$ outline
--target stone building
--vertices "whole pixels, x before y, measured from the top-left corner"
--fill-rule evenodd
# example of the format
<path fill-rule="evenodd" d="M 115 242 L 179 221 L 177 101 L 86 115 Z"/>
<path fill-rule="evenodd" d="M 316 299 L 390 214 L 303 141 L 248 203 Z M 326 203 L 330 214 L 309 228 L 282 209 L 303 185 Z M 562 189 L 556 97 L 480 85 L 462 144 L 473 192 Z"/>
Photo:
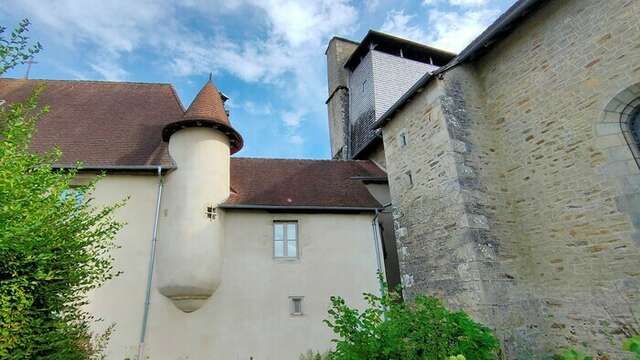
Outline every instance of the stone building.
<path fill-rule="evenodd" d="M 508 359 L 541 358 L 566 346 L 576 346 L 622 358 L 619 346 L 629 329 L 640 327 L 640 135 L 640 0 L 567 0 L 559 1 L 519 0 L 458 55 L 431 68 L 381 113 L 376 111 L 371 133 L 382 138 L 373 151 L 347 151 L 347 159 L 372 159 L 385 168 L 389 182 L 399 260 L 405 300 L 422 293 L 438 296 L 451 306 L 465 309 L 483 322 L 496 329 Z M 351 63 L 377 56 L 368 36 L 359 44 L 334 37 L 327 51 L 329 82 L 329 115 L 333 156 L 342 158 L 354 139 L 348 136 L 355 122 L 350 118 L 353 100 L 361 85 L 351 79 L 360 75 Z M 405 42 L 389 37 L 395 57 L 401 61 Z M 386 82 L 375 82 L 376 92 L 385 93 Z M 407 81 L 418 72 L 412 69 Z"/>
<path fill-rule="evenodd" d="M 309 350 L 329 350 L 333 334 L 324 323 L 332 295 L 341 295 L 352 305 L 363 306 L 362 292 L 379 293 L 378 272 L 384 272 L 378 212 L 389 200 L 385 174 L 373 161 L 294 160 L 230 157 L 241 149 L 244 141 L 228 120 L 221 95 L 209 80 L 186 111 L 170 84 L 41 80 L 0 79 L 0 99 L 9 104 L 29 97 L 36 85 L 46 86 L 39 101 L 52 109 L 40 121 L 32 144 L 35 151 L 44 151 L 58 145 L 64 155 L 57 166 L 63 170 L 82 160 L 82 171 L 76 180 L 79 184 L 94 178 L 97 172 L 107 172 L 91 195 L 97 204 L 111 204 L 129 196 L 126 205 L 117 212 L 118 219 L 128 224 L 118 233 L 114 268 L 123 273 L 90 295 L 88 310 L 102 320 L 97 330 L 116 324 L 107 349 L 107 359 L 214 359 L 297 360 L 300 354 Z"/>

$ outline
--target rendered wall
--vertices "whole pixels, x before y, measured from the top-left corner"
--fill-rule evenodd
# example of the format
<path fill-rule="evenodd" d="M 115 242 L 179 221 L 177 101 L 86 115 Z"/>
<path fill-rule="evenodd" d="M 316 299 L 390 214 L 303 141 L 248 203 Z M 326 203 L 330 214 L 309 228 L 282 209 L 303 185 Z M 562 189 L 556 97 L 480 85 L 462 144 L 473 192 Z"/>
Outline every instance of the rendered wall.
<path fill-rule="evenodd" d="M 497 329 L 509 359 L 541 358 L 569 345 L 621 358 L 621 324 L 634 324 L 632 312 L 638 313 L 640 278 L 639 208 L 640 172 L 620 129 L 620 109 L 639 96 L 640 70 L 640 32 L 636 31 L 640 1 L 576 1 L 548 2 L 476 63 L 457 67 L 444 74 L 444 79 L 434 81 L 405 107 L 383 130 L 392 199 L 396 210 L 396 223 L 402 276 L 408 298 L 424 292 L 444 298 L 451 306 L 465 308 L 478 319 Z M 406 128 L 410 145 L 401 148 L 397 134 Z M 413 173 L 414 186 L 408 185 L 406 171 Z"/>
<path fill-rule="evenodd" d="M 324 350 L 329 348 L 332 335 L 322 320 L 326 318 L 330 295 L 342 295 L 352 305 L 362 305 L 361 292 L 379 292 L 376 274 L 376 262 L 371 223 L 374 214 L 275 214 L 262 211 L 224 211 L 224 225 L 226 234 L 221 284 L 214 294 L 196 312 L 184 313 L 157 291 L 155 280 L 152 293 L 145 355 L 150 359 L 216 359 L 297 360 L 300 353 L 309 349 Z M 108 359 L 136 358 L 141 323 L 157 182 L 154 176 L 124 176 L 110 175 L 98 184 L 96 198 L 100 201 L 109 201 L 131 195 L 128 205 L 117 214 L 129 223 L 117 238 L 122 247 L 115 252 L 116 267 L 124 273 L 91 295 L 89 309 L 104 320 L 100 327 L 116 322 L 116 327 L 108 348 Z M 277 260 L 272 257 L 273 220 L 295 220 L 299 222 L 300 259 L 293 261 Z M 288 296 L 303 296 L 303 316 L 290 316 Z"/>

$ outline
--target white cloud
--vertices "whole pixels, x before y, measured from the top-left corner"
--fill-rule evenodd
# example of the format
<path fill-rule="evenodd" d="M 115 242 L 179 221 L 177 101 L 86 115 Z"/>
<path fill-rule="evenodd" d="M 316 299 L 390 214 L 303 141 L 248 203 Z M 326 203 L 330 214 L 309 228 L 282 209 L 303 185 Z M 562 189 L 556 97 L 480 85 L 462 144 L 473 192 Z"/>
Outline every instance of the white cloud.
<path fill-rule="evenodd" d="M 122 81 L 128 78 L 129 75 L 128 72 L 123 69 L 115 62 L 108 60 L 104 59 L 92 64 L 91 62 L 90 67 L 101 76 L 104 80 L 117 81 Z"/>
<path fill-rule="evenodd" d="M 444 11 L 436 9 L 430 9 L 427 13 L 426 19 L 407 14 L 402 10 L 393 10 L 388 13 L 386 19 L 381 28 L 382 31 L 447 50 L 457 52 L 464 48 L 495 20 L 500 11 L 492 9 L 478 8 L 480 9 L 467 9 L 463 11 Z M 482 0 L 449 0 L 460 2 L 479 2 Z"/>
<path fill-rule="evenodd" d="M 483 6 L 487 4 L 489 0 L 423 0 L 422 4 L 428 6 L 444 3 L 448 3 L 450 5 L 464 7 L 474 7 Z"/>
<path fill-rule="evenodd" d="M 460 51 L 465 47 L 493 22 L 499 13 L 498 10 L 486 9 L 467 11 L 462 13 L 454 12 L 448 12 L 436 10 L 430 11 L 428 17 L 431 31 L 430 35 L 431 45 L 452 51 Z"/>
<path fill-rule="evenodd" d="M 292 111 L 284 112 L 282 115 L 282 120 L 285 125 L 292 128 L 298 128 L 303 119 L 304 113 L 302 110 L 294 110 L 296 111 Z"/>
<path fill-rule="evenodd" d="M 304 144 L 305 141 L 303 137 L 299 135 L 295 134 L 292 135 L 288 137 L 288 139 L 289 142 L 295 145 L 300 145 Z"/>
<path fill-rule="evenodd" d="M 450 5 L 465 6 L 482 6 L 487 4 L 487 0 L 449 0 Z"/>
<path fill-rule="evenodd" d="M 421 26 L 409 24 L 415 19 L 415 15 L 409 15 L 405 14 L 404 10 L 393 10 L 388 13 L 384 23 L 381 28 L 381 31 L 412 40 L 420 42 L 427 42 L 428 38 L 427 34 Z"/>

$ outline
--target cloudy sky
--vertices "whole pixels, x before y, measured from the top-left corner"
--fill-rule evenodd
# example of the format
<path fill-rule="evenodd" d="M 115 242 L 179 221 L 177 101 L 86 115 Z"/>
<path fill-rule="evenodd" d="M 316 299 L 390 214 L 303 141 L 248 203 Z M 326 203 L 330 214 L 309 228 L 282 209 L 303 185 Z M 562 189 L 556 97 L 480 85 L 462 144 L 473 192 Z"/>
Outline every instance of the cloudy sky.
<path fill-rule="evenodd" d="M 245 148 L 238 154 L 242 156 L 320 158 L 330 157 L 325 101 L 327 94 L 324 50 L 330 37 L 336 35 L 359 41 L 369 29 L 380 30 L 452 51 L 460 51 L 515 0 L 376 0 L 360 2 L 345 0 L 134 0 L 17 0 L 4 2 L 0 8 L 0 24 L 12 29 L 22 17 L 32 21 L 31 37 L 44 45 L 31 71 L 30 78 L 108 80 L 146 82 L 168 82 L 174 84 L 184 105 L 188 105 L 212 71 L 218 88 L 231 98 L 229 105 L 233 124 L 245 138 Z M 10 77 L 24 77 L 25 65 L 5 74 Z"/>

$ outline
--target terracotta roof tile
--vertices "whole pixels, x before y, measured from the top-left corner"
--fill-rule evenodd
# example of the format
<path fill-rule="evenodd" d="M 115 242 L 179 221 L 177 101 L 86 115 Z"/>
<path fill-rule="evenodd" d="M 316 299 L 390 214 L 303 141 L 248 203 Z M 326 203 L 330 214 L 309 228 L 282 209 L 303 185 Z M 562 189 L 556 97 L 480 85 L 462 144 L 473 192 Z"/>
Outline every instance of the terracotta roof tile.
<path fill-rule="evenodd" d="M 50 106 L 50 111 L 40 122 L 32 144 L 35 151 L 44 151 L 57 145 L 63 152 L 62 165 L 71 165 L 80 160 L 88 167 L 131 166 L 150 165 L 173 166 L 164 143 L 161 138 L 162 129 L 177 119 L 181 119 L 184 112 L 172 86 L 168 84 L 126 83 L 86 81 L 30 80 L 0 79 L 0 99 L 9 102 L 20 101 L 28 97 L 36 84 L 44 84 L 46 88 L 40 99 L 40 104 Z M 231 158 L 231 186 L 234 192 L 224 206 L 238 206 L 338 208 L 373 208 L 381 205 L 370 195 L 361 178 L 379 178 L 387 175 L 371 161 L 296 160 L 246 158 Z M 201 117 L 213 111 L 206 111 L 204 115 L 197 109 L 190 113 Z"/>
<path fill-rule="evenodd" d="M 250 158 L 231 158 L 231 186 L 236 193 L 231 195 L 225 204 L 227 206 L 241 205 L 278 206 L 314 207 L 327 208 L 335 207 L 376 208 L 381 206 L 369 192 L 361 180 L 351 178 L 356 177 L 383 177 L 387 175 L 372 162 L 359 160 L 349 161 L 327 160 L 271 159 Z"/>
<path fill-rule="evenodd" d="M 167 125 L 163 130 L 162 136 L 164 141 L 169 141 L 170 136 L 176 131 L 186 127 L 213 127 L 218 129 L 224 133 L 229 137 L 232 154 L 240 150 L 243 145 L 243 140 L 239 133 L 232 127 L 225 110 L 223 103 L 222 96 L 210 79 L 202 88 L 180 120 Z"/>
<path fill-rule="evenodd" d="M 164 126 L 179 119 L 184 112 L 171 84 L 85 81 L 0 79 L 0 100 L 5 100 L 10 103 L 23 100 L 29 96 L 37 84 L 45 85 L 45 89 L 39 100 L 40 105 L 50 105 L 50 111 L 41 120 L 33 140 L 33 148 L 37 151 L 43 151 L 58 146 L 63 152 L 62 165 L 70 165 L 79 159 L 87 166 L 142 165 L 158 165 L 171 166 L 172 164 L 160 135 Z"/>

